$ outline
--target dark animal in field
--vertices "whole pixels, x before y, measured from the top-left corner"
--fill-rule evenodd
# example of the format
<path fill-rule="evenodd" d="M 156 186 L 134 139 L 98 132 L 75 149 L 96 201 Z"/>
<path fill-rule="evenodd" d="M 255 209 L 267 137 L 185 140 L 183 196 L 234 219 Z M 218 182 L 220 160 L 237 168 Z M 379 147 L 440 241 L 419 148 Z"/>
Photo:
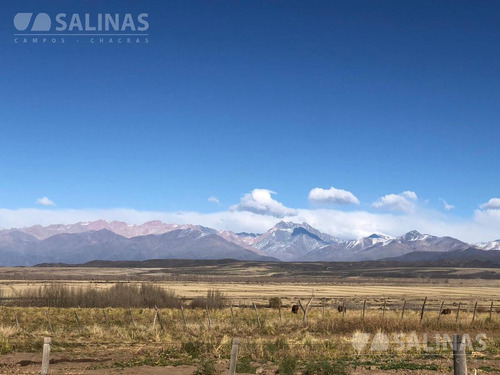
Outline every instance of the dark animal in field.
<path fill-rule="evenodd" d="M 297 314 L 299 310 L 299 305 L 292 305 L 292 313 Z"/>
<path fill-rule="evenodd" d="M 447 315 L 451 314 L 451 309 L 447 308 L 448 309 L 444 309 L 441 311 L 441 315 Z"/>
<path fill-rule="evenodd" d="M 345 311 L 345 306 L 343 305 L 339 305 L 338 308 L 337 307 L 339 313 L 341 313 Z"/>

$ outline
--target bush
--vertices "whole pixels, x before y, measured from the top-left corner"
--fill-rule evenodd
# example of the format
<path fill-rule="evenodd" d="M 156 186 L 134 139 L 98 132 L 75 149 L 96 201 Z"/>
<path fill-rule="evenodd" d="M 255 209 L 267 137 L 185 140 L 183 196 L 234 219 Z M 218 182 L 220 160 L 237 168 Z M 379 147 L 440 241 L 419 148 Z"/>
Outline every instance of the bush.
<path fill-rule="evenodd" d="M 193 358 L 197 358 L 201 356 L 201 355 L 205 350 L 205 346 L 203 342 L 199 341 L 189 341 L 182 343 L 181 348 L 181 349 Z"/>
<path fill-rule="evenodd" d="M 269 307 L 272 308 L 277 309 L 281 307 L 282 306 L 282 302 L 280 298 L 278 297 L 273 297 L 269 299 Z"/>
<path fill-rule="evenodd" d="M 198 368 L 194 374 L 195 375 L 212 375 L 216 374 L 215 363 L 215 361 L 210 359 L 204 359 L 206 360 L 202 360 L 202 361 L 198 367 Z"/>
<path fill-rule="evenodd" d="M 0 355 L 10 353 L 13 349 L 9 342 L 7 338 L 0 338 Z"/>
<path fill-rule="evenodd" d="M 217 289 L 211 289 L 207 291 L 207 297 L 197 297 L 192 300 L 191 304 L 191 308 L 198 308 L 221 309 L 226 307 L 227 303 L 225 294 L 221 291 Z"/>
<path fill-rule="evenodd" d="M 98 308 L 111 307 L 134 308 L 146 307 L 152 308 L 156 306 L 160 308 L 171 307 L 180 307 L 180 302 L 174 291 L 164 289 L 158 286 L 144 283 L 140 286 L 125 284 L 116 284 L 108 289 L 97 290 L 90 287 L 86 288 L 73 288 L 60 284 L 55 283 L 49 285 L 43 286 L 35 290 L 27 290 L 20 292 L 18 300 L 13 303 L 19 306 L 48 307 L 67 307 Z"/>
<path fill-rule="evenodd" d="M 257 369 L 258 369 L 258 366 L 252 365 L 252 361 L 250 357 L 246 356 L 239 359 L 236 366 L 236 373 L 248 373 L 255 374 Z"/>
<path fill-rule="evenodd" d="M 297 369 L 297 360 L 295 357 L 291 356 L 285 356 L 281 361 L 279 364 L 279 374 L 284 375 L 294 375 L 294 374 Z"/>

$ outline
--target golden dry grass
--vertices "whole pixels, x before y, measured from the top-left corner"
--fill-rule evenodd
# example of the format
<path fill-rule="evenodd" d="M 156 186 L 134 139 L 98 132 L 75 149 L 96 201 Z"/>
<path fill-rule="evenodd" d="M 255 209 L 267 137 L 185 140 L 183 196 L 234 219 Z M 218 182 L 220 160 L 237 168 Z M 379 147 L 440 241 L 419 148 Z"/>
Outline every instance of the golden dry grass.
<path fill-rule="evenodd" d="M 208 289 L 220 289 L 233 304 L 234 319 L 230 308 L 209 311 L 211 322 L 209 326 L 206 310 L 185 309 L 187 323 L 185 327 L 180 309 L 161 309 L 160 316 L 165 330 L 161 330 L 153 309 L 132 309 L 132 319 L 128 309 L 106 309 L 107 322 L 102 309 L 49 309 L 53 333 L 49 327 L 45 308 L 30 308 L 0 307 L 0 353 L 39 353 L 44 336 L 53 336 L 53 352 L 56 358 L 72 360 L 80 358 L 96 359 L 96 363 L 87 364 L 86 371 L 96 371 L 100 368 L 112 370 L 124 366 L 192 365 L 200 367 L 207 359 L 222 363 L 228 360 L 232 337 L 239 337 L 243 339 L 240 351 L 241 360 L 277 370 L 284 358 L 295 358 L 302 372 L 309 363 L 326 359 L 344 364 L 355 373 L 372 373 L 365 368 L 371 368 L 379 374 L 392 372 L 386 369 L 388 363 L 404 366 L 414 365 L 421 370 L 405 370 L 407 374 L 426 374 L 436 372 L 449 372 L 450 350 L 431 356 L 422 351 L 402 352 L 394 350 L 381 354 L 357 353 L 351 345 L 351 336 L 357 332 L 397 334 L 416 335 L 467 332 L 472 336 L 484 332 L 488 339 L 488 349 L 484 352 L 469 352 L 474 368 L 489 367 L 500 373 L 499 359 L 500 347 L 499 282 L 495 280 L 415 280 L 408 282 L 390 279 L 367 280 L 359 277 L 334 283 L 302 282 L 264 283 L 238 280 L 218 281 L 159 281 L 154 284 L 176 292 L 186 306 L 192 298 L 206 295 Z M 15 297 L 17 292 L 54 283 L 51 278 L 30 281 L 3 280 L 0 284 L 4 297 Z M 307 324 L 303 323 L 301 315 L 292 315 L 288 308 L 300 298 L 304 304 L 315 293 Z M 115 283 L 110 280 L 65 280 L 58 282 L 75 287 L 109 288 Z M 280 296 L 284 304 L 281 320 L 277 310 L 266 308 L 270 297 Z M 121 280 L 120 269 L 96 269 L 96 274 Z M 439 316 L 442 300 L 452 311 L 451 315 Z M 420 323 L 420 311 L 424 297 L 428 297 L 423 321 Z M 344 303 L 348 310 L 345 315 L 339 314 L 336 307 Z M 257 304 L 261 328 L 251 305 L 252 301 Z M 0 373 L 15 373 L 19 370 L 14 364 L 11 372 L 7 372 L 0 362 Z M 58 269 L 56 273 L 68 274 L 76 269 Z M 491 320 L 489 318 L 490 301 L 495 302 Z M 401 309 L 406 299 L 405 317 L 401 321 Z M 458 322 L 455 313 L 460 302 L 461 308 Z M 133 269 L 128 274 L 139 274 L 145 270 Z M 473 311 L 476 301 L 479 305 L 473 322 Z M 366 299 L 366 310 L 364 320 L 361 309 Z M 82 323 L 81 331 L 76 319 L 76 311 Z M 89 269 L 77 269 L 82 277 L 84 271 L 89 274 Z M 139 284 L 139 280 L 121 282 Z M 325 304 L 325 316 L 323 317 L 323 300 Z M 15 325 L 17 316 L 20 328 Z"/>

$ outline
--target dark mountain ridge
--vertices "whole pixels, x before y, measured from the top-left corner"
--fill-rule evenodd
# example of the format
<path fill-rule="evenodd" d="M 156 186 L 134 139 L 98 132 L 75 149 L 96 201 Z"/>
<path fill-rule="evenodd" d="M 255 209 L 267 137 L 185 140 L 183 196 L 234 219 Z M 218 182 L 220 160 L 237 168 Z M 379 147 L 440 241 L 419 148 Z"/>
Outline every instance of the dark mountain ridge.
<path fill-rule="evenodd" d="M 5 266 L 24 265 L 32 265 L 38 263 L 81 263 L 98 259 L 107 260 L 144 260 L 154 258 L 220 259 L 229 258 L 244 260 L 274 260 L 274 258 L 263 256 L 224 239 L 216 234 L 205 234 L 196 230 L 186 229 L 176 230 L 159 235 L 149 235 L 126 238 L 105 229 L 79 233 L 66 233 L 55 235 L 40 241 L 23 241 L 20 248 L 20 242 L 4 241 L 0 239 L 0 264 Z"/>

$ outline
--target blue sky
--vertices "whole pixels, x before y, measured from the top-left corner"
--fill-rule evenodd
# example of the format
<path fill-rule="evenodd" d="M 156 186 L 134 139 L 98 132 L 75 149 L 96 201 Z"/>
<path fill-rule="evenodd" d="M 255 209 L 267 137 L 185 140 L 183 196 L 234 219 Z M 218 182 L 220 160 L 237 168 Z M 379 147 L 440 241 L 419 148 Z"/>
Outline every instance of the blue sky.
<path fill-rule="evenodd" d="M 5 0 L 0 4 L 0 206 L 3 210 L 0 226 L 51 222 L 55 210 L 77 212 L 67 220 L 85 218 L 90 209 L 117 219 L 131 218 L 109 213 L 121 207 L 141 213 L 195 212 L 200 223 L 211 215 L 244 212 L 265 216 L 265 223 L 285 217 L 272 208 L 275 203 L 256 201 L 249 205 L 245 197 L 257 188 L 277 192 L 259 196 L 313 216 L 320 227 L 323 210 L 332 215 L 372 215 L 374 222 L 389 215 L 408 223 L 400 228 L 374 224 L 365 230 L 344 232 L 336 227 L 323 229 L 348 236 L 374 229 L 395 232 L 438 220 L 445 231 L 461 233 L 464 225 L 478 225 L 478 215 L 487 214 L 490 230 L 474 229 L 474 238 L 494 239 L 500 236 L 500 205 L 479 206 L 500 195 L 498 104 L 500 100 L 500 2 L 487 0 L 479 4 L 468 1 L 161 1 L 47 1 Z M 75 13 L 148 13 L 150 25 L 147 45 L 91 44 L 83 38 L 78 44 L 70 36 L 65 44 L 15 44 L 13 18 L 18 12 Z M 349 191 L 359 202 L 338 200 L 329 187 Z M 313 188 L 327 189 L 322 199 L 307 199 Z M 56 206 L 37 205 L 36 200 L 47 196 Z M 245 220 L 237 229 L 218 220 L 211 225 L 242 230 Z M 18 219 L 25 209 L 33 210 L 26 222 Z M 455 208 L 446 211 L 442 199 Z M 403 195 L 414 191 L 416 199 Z M 219 203 L 207 200 L 215 196 Z"/>

